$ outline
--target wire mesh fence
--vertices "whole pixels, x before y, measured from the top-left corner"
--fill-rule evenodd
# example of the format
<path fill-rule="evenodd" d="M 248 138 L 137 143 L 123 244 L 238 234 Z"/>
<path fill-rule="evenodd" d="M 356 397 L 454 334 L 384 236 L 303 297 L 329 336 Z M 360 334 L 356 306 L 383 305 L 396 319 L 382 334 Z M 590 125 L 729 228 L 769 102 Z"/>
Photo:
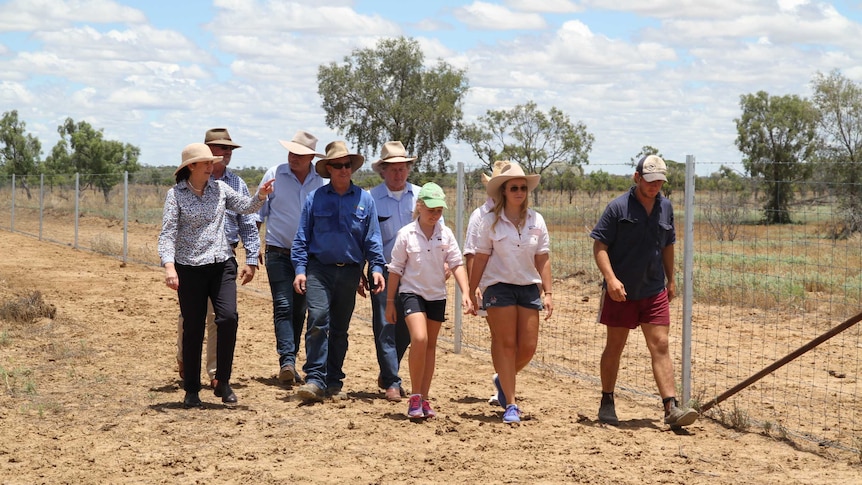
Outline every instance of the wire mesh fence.
<path fill-rule="evenodd" d="M 775 184 L 745 177 L 717 177 L 727 169 L 719 163 L 699 163 L 698 173 L 714 175 L 697 177 L 693 207 L 684 206 L 684 186 L 670 186 L 676 217 L 677 239 L 676 273 L 678 292 L 682 293 L 684 244 L 693 245 L 691 339 L 684 343 L 682 297 L 671 302 L 671 346 L 678 385 L 682 390 L 682 348 L 687 345 L 691 354 L 689 387 L 695 406 L 714 398 L 859 312 L 862 299 L 862 236 L 847 230 L 846 193 L 862 193 L 862 187 L 793 182 L 794 201 L 786 206 L 791 223 L 767 224 L 768 197 Z M 131 178 L 106 193 L 82 184 L 74 176 L 56 177 L 50 182 L 38 177 L 15 177 L 0 180 L 0 228 L 138 263 L 159 265 L 156 244 L 167 187 Z M 782 437 L 798 437 L 856 452 L 862 448 L 862 405 L 858 380 L 862 343 L 858 326 L 853 326 L 713 407 L 708 414 L 730 426 Z M 579 410 L 589 415 L 597 411 L 600 394 L 599 362 L 605 339 L 604 327 L 596 322 L 602 279 L 594 263 L 589 233 L 609 201 L 623 192 L 619 189 L 594 188 L 577 190 L 544 188 L 531 203 L 544 217 L 551 233 L 555 312 L 553 318 L 541 321 L 540 340 L 533 366 L 584 381 L 595 388 L 597 410 Z M 648 352 L 641 333 L 633 331 L 620 366 L 618 389 L 649 399 L 659 405 Z M 469 315 L 458 318 L 451 289 L 448 316 L 441 337 L 457 347 L 488 353 L 490 338 L 485 319 Z M 463 228 L 471 211 L 486 200 L 482 184 L 467 177 L 461 191 L 449 187 L 452 200 L 459 194 Z M 266 297 L 270 293 L 264 265 L 247 289 Z M 370 303 L 359 299 L 355 317 L 370 322 Z M 443 218 L 455 230 L 459 217 L 454 202 Z M 693 239 L 684 241 L 682 227 L 688 216 L 693 218 Z M 612 173 L 631 172 L 631 166 L 603 166 Z M 494 391 L 488 375 L 488 396 Z"/>

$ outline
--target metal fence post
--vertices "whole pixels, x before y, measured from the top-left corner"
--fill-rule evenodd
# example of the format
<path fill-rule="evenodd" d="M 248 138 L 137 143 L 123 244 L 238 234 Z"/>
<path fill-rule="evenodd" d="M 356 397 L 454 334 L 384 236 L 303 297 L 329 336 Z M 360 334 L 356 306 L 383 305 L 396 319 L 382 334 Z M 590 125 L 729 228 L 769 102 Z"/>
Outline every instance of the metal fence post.
<path fill-rule="evenodd" d="M 123 218 L 124 222 L 123 227 L 123 265 L 127 264 L 128 252 L 128 216 L 129 182 L 129 175 L 128 171 L 124 171 L 124 199 Z"/>
<path fill-rule="evenodd" d="M 73 247 L 78 250 L 79 217 L 79 205 L 80 193 L 79 189 L 80 179 L 80 174 L 76 172 L 75 177 L 75 193 L 74 216 L 74 240 Z"/>
<path fill-rule="evenodd" d="M 12 174 L 11 200 L 10 232 L 14 232 L 15 220 L 15 204 L 16 182 L 16 175 Z"/>
<path fill-rule="evenodd" d="M 40 174 L 40 191 L 39 214 L 39 240 L 43 240 L 43 234 L 44 212 L 44 174 Z"/>
<path fill-rule="evenodd" d="M 455 226 L 456 236 L 460 243 L 460 247 L 463 252 L 464 245 L 464 226 L 463 221 L 464 217 L 464 162 L 458 162 L 457 167 L 456 214 Z M 460 288 L 456 283 L 454 297 L 454 330 L 453 334 L 454 342 L 453 352 L 460 355 L 462 346 L 462 335 L 463 313 L 460 309 L 460 304 L 462 297 Z"/>
<path fill-rule="evenodd" d="M 681 376 L 682 388 L 682 403 L 688 403 L 691 398 L 691 362 L 692 328 L 693 288 L 693 261 L 694 239 L 693 231 L 695 214 L 694 204 L 695 186 L 695 157 L 687 154 L 686 161 L 684 205 L 684 246 L 683 269 L 683 311 L 682 334 L 682 354 L 681 358 L 682 364 Z"/>

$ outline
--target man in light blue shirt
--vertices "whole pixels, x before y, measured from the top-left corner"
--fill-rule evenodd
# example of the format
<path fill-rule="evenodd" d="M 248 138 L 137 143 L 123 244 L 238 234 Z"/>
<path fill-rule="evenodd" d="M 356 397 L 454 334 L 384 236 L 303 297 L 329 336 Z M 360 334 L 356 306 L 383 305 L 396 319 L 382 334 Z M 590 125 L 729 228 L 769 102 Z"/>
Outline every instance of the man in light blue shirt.
<path fill-rule="evenodd" d="M 348 346 L 348 331 L 354 308 L 357 289 L 365 260 L 370 265 L 375 293 L 383 292 L 386 284 L 382 274 L 385 263 L 375 203 L 370 194 L 351 182 L 352 173 L 364 163 L 364 156 L 349 153 L 344 142 L 336 141 L 327 145 L 325 157 L 317 161 L 315 168 L 318 174 L 330 179 L 330 183 L 314 191 L 305 201 L 292 249 L 291 256 L 296 272 L 294 288 L 297 292 L 306 294 L 308 309 L 308 326 L 305 339 L 306 346 L 305 383 L 297 391 L 297 395 L 306 402 L 320 401 L 326 396 L 343 400 L 344 361 Z"/>
<path fill-rule="evenodd" d="M 312 167 L 313 158 L 323 156 L 316 152 L 317 138 L 306 131 L 299 130 L 291 141 L 279 141 L 288 151 L 288 161 L 271 168 L 264 174 L 261 184 L 272 179 L 279 190 L 271 195 L 258 213 L 261 222 L 266 220 L 266 256 L 265 260 L 272 297 L 274 326 L 279 365 L 278 381 L 289 386 L 302 381 L 296 370 L 296 355 L 303 329 L 307 307 L 305 294 L 293 291 L 293 281 L 296 276 L 291 258 L 291 249 L 300 219 L 302 207 L 309 194 L 324 184 L 324 180 Z"/>
<path fill-rule="evenodd" d="M 406 181 L 417 157 L 408 157 L 401 141 L 391 141 L 384 144 L 381 153 L 381 158 L 372 164 L 372 169 L 383 178 L 383 182 L 370 190 L 376 205 L 383 244 L 383 253 L 387 263 L 391 262 L 391 252 L 398 230 L 413 221 L 413 213 L 416 203 L 416 196 L 420 188 Z M 378 378 L 378 386 L 385 391 L 386 400 L 397 402 L 405 395 L 399 375 L 400 362 L 410 343 L 410 336 L 399 301 L 395 303 L 398 322 L 389 322 L 385 321 L 386 293 L 371 294 L 372 306 L 372 321 L 377 359 L 380 371 Z M 384 270 L 383 275 L 388 282 L 388 270 Z"/>

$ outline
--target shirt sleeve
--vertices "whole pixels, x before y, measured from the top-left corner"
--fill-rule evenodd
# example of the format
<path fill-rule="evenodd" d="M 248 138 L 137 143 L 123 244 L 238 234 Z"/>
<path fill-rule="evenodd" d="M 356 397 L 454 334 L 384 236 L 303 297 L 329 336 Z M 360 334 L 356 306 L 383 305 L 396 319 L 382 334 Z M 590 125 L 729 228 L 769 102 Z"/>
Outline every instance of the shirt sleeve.
<path fill-rule="evenodd" d="M 457 267 L 463 265 L 463 258 L 456 238 L 455 237 L 453 232 L 446 226 L 444 226 L 444 237 L 448 242 L 448 251 L 446 257 L 446 261 L 450 269 L 453 270 Z"/>
<path fill-rule="evenodd" d="M 475 254 L 475 242 L 478 235 L 477 234 L 479 223 L 481 216 L 481 212 L 480 208 L 476 208 L 470 215 L 466 231 L 464 246 L 464 254 Z"/>
<path fill-rule="evenodd" d="M 537 252 L 537 254 L 545 254 L 550 252 L 550 243 L 549 232 L 547 228 L 546 224 L 542 215 L 535 211 L 536 221 L 536 227 L 541 231 L 539 237 Z"/>
<path fill-rule="evenodd" d="M 382 273 L 386 264 L 382 249 L 383 245 L 381 232 L 377 215 L 376 204 L 369 192 L 362 190 L 362 197 L 368 200 L 367 206 L 371 209 L 368 217 L 369 223 L 369 227 L 366 233 L 364 244 L 365 259 L 369 262 L 371 272 L 377 272 Z"/>
<path fill-rule="evenodd" d="M 391 262 L 387 265 L 390 272 L 403 276 L 408 254 L 406 250 L 409 234 L 408 230 L 401 229 L 397 234 L 393 246 L 391 254 Z"/>
<path fill-rule="evenodd" d="M 616 238 L 616 213 L 613 202 L 605 208 L 605 210 L 594 228 L 590 234 L 591 238 L 609 246 L 612 245 Z"/>
<path fill-rule="evenodd" d="M 175 262 L 175 255 L 177 232 L 178 228 L 179 208 L 176 200 L 175 189 L 171 188 L 167 193 L 163 213 L 162 229 L 159 236 L 158 243 L 158 249 L 162 267 L 166 264 Z"/>
<path fill-rule="evenodd" d="M 493 250 L 493 242 L 491 238 L 491 225 L 496 214 L 489 212 L 482 216 L 477 227 L 474 249 L 474 253 L 491 254 Z"/>
<path fill-rule="evenodd" d="M 296 274 L 305 274 L 308 261 L 308 251 L 307 234 L 311 234 L 313 228 L 309 225 L 313 223 L 313 219 L 309 217 L 314 199 L 315 192 L 308 197 L 303 205 L 297 230 L 292 244 L 291 253 L 291 260 L 294 266 Z"/>
<path fill-rule="evenodd" d="M 237 192 L 224 182 L 218 181 L 217 183 L 220 185 L 225 197 L 225 207 L 228 209 L 241 214 L 248 214 L 257 210 L 263 205 L 264 201 L 256 196 L 245 196 Z"/>
<path fill-rule="evenodd" d="M 270 196 L 267 196 L 267 198 L 262 206 L 257 213 L 256 222 L 262 222 L 266 219 L 269 214 L 270 208 Z M 275 172 L 274 168 L 270 168 L 264 175 L 259 185 L 262 185 L 268 181 L 275 178 Z"/>
<path fill-rule="evenodd" d="M 249 214 L 237 214 L 236 219 L 239 235 L 246 253 L 246 265 L 253 266 L 258 266 L 258 257 L 260 250 L 260 238 L 256 223 L 256 216 L 253 212 Z M 239 179 L 240 194 L 246 197 L 252 197 L 245 181 L 238 177 Z"/>

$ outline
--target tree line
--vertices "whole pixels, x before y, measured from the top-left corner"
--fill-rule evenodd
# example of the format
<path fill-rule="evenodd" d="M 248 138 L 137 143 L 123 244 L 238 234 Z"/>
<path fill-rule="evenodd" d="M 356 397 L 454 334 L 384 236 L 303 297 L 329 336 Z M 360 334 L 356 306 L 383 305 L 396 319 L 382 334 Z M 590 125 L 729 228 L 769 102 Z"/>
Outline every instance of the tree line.
<path fill-rule="evenodd" d="M 528 173 L 543 174 L 543 186 L 574 195 L 575 191 L 610 190 L 626 179 L 600 171 L 584 173 L 595 138 L 582 121 L 572 120 L 565 112 L 553 106 L 544 112 L 530 99 L 509 109 L 490 110 L 470 124 L 463 120 L 463 100 L 470 87 L 466 72 L 445 62 L 427 63 L 417 40 L 401 37 L 380 40 L 374 47 L 356 49 L 340 61 L 318 66 L 317 81 L 327 126 L 341 134 L 367 158 L 373 157 L 387 140 L 400 140 L 408 152 L 420 156 L 411 179 L 419 183 L 442 180 L 453 173 L 446 141 L 455 140 L 468 144 L 478 164 L 475 170 L 489 172 L 495 160 L 507 159 L 521 164 Z M 862 231 L 862 162 L 862 88 L 836 70 L 826 75 L 817 73 L 811 82 L 813 96 L 809 99 L 794 95 L 771 95 L 763 91 L 740 96 L 741 115 L 734 120 L 746 178 L 762 183 L 763 223 L 792 223 L 790 207 L 803 181 L 829 184 L 838 194 L 839 209 L 845 221 L 840 236 Z M 0 172 L 7 174 L 109 174 L 85 179 L 84 186 L 101 190 L 106 197 L 123 172 L 140 173 L 138 179 L 165 180 L 158 170 L 139 166 L 140 149 L 130 144 L 104 139 L 102 130 L 69 118 L 57 130 L 61 139 L 42 161 L 40 140 L 26 133 L 25 124 L 14 110 L 3 114 L 0 124 Z M 725 190 L 745 190 L 732 171 L 723 167 L 703 180 Z M 683 189 L 684 165 L 667 159 L 669 171 L 665 193 Z M 660 152 L 647 144 L 630 161 L 632 167 L 641 156 Z M 247 182 L 256 183 L 255 173 L 247 173 Z M 539 191 L 533 197 L 538 204 Z"/>

